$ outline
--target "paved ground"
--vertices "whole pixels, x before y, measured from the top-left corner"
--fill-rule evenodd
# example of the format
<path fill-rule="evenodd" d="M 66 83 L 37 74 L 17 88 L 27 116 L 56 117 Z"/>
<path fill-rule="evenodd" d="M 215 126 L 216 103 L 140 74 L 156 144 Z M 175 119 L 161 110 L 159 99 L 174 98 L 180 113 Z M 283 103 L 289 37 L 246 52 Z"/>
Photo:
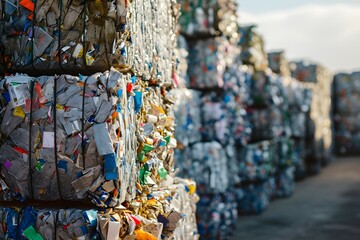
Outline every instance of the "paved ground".
<path fill-rule="evenodd" d="M 342 158 L 332 163 L 322 171 L 320 175 L 306 179 L 305 181 L 298 183 L 296 192 L 292 198 L 279 200 L 271 203 L 270 207 L 266 212 L 259 216 L 241 216 L 239 222 L 237 232 L 232 240 L 241 240 L 360 240 L 360 158 Z"/>

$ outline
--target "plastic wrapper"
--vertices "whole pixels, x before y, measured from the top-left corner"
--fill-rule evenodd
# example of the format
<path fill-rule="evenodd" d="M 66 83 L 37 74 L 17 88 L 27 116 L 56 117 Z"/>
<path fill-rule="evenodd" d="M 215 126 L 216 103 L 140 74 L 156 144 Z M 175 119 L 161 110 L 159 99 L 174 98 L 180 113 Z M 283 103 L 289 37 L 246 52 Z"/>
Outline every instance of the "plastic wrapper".
<path fill-rule="evenodd" d="M 240 39 L 239 44 L 242 48 L 241 54 L 241 58 L 244 64 L 253 66 L 256 71 L 261 71 L 266 70 L 268 64 L 267 55 L 264 48 L 264 41 L 262 36 L 255 30 L 257 26 L 253 25 L 248 26 L 241 26 L 240 29 L 241 38 Z"/>
<path fill-rule="evenodd" d="M 2 191 L 2 200 L 21 200 L 26 199 L 49 200 L 76 200 L 85 199 L 90 196 L 95 203 L 100 206 L 115 206 L 127 198 L 135 195 L 135 190 L 131 191 L 136 181 L 137 169 L 133 161 L 136 152 L 135 145 L 134 128 L 125 128 L 135 119 L 134 101 L 127 97 L 126 84 L 130 80 L 129 76 L 123 75 L 114 69 L 103 73 L 98 73 L 88 77 L 81 76 L 77 77 L 68 75 L 52 76 L 44 76 L 33 78 L 26 75 L 18 75 L 7 77 L 1 81 L 1 91 L 3 96 L 8 96 L 2 104 L 1 125 L 1 164 L 6 167 L 1 169 L 7 188 Z M 124 192 L 119 194 L 119 181 L 129 194 Z"/>
<path fill-rule="evenodd" d="M 51 74 L 73 72 L 71 73 L 81 72 L 85 73 L 108 70 L 113 66 L 125 71 L 129 69 L 128 63 L 126 59 L 126 50 L 131 41 L 131 35 L 127 25 L 128 21 L 128 12 L 130 4 L 127 0 L 111 1 L 103 1 L 97 0 L 84 2 L 78 1 L 63 1 L 55 0 L 47 1 L 41 0 L 36 2 L 28 0 L 20 1 L 2 0 L 5 7 L 2 17 L 2 35 L 1 44 L 3 50 L 1 60 L 3 67 L 9 71 L 44 73 L 47 72 Z"/>
<path fill-rule="evenodd" d="M 189 42 L 189 58 L 188 58 L 190 66 L 198 66 L 196 67 L 190 67 L 188 73 L 190 82 L 189 83 L 189 87 L 197 89 L 221 88 L 224 84 L 223 76 L 226 66 L 231 65 L 234 61 L 235 57 L 239 50 L 231 44 L 226 38 L 220 37 L 210 39 L 193 41 Z"/>
<path fill-rule="evenodd" d="M 178 0 L 182 7 L 181 11 L 182 15 L 180 19 L 180 23 L 182 32 L 187 35 L 192 37 L 203 36 L 212 36 L 221 34 L 234 39 L 237 39 L 239 36 L 237 29 L 238 28 L 237 17 L 237 2 L 233 0 L 206 0 L 202 1 L 196 0 Z"/>

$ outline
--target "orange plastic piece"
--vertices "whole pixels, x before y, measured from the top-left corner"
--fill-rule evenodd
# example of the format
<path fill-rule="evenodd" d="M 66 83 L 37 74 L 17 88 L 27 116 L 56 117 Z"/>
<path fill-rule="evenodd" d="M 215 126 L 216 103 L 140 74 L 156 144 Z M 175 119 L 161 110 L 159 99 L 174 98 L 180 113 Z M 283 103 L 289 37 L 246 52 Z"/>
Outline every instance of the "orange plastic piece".
<path fill-rule="evenodd" d="M 34 12 L 35 5 L 34 2 L 33 2 L 30 0 L 21 0 L 20 3 L 20 5 L 29 10 L 32 12 Z"/>
<path fill-rule="evenodd" d="M 151 234 L 142 230 L 143 229 L 137 229 L 133 232 L 136 234 L 136 240 L 156 240 L 158 239 Z"/>

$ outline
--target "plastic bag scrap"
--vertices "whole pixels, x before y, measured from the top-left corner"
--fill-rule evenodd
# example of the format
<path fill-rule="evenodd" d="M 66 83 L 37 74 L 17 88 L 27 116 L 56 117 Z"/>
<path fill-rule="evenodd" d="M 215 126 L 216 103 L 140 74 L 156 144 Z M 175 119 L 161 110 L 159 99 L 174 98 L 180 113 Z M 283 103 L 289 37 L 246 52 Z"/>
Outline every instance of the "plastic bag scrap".
<path fill-rule="evenodd" d="M 1 64 L 9 71 L 17 71 L 26 72 L 33 71 L 44 74 L 45 71 L 53 74 L 57 73 L 78 72 L 86 73 L 107 70 L 112 66 L 126 71 L 130 68 L 126 58 L 127 47 L 132 43 L 131 34 L 128 25 L 128 20 L 130 3 L 126 0 L 108 1 L 102 1 L 98 0 L 81 2 L 82 1 L 53 0 L 47 1 L 41 0 L 35 1 L 25 0 L 21 1 L 7 0 L 1 0 L 5 7 L 2 17 L 2 38 L 0 44 L 2 45 Z"/>
<path fill-rule="evenodd" d="M 126 86 L 130 81 L 130 77 L 122 74 L 114 69 L 109 71 L 95 74 L 88 77 L 64 75 L 56 76 L 44 76 L 33 78 L 26 75 L 17 75 L 7 77 L 1 81 L 1 92 L 6 100 L 2 102 L 1 125 L 1 153 L 0 160 L 2 167 L 2 180 L 4 184 L 1 194 L 2 200 L 22 200 L 26 199 L 49 200 L 81 200 L 90 197 L 95 204 L 102 207 L 116 206 L 127 198 L 135 198 L 135 190 L 130 190 L 136 183 L 137 169 L 134 163 L 136 151 L 134 132 L 135 114 L 134 102 L 126 90 Z"/>
<path fill-rule="evenodd" d="M 172 239 L 172 235 L 180 237 L 175 239 L 197 239 L 196 223 L 194 218 L 195 214 L 194 206 L 197 200 L 195 192 L 196 188 L 195 183 L 187 180 L 180 179 L 176 179 L 177 183 L 171 185 L 142 199 L 137 201 L 144 209 L 139 211 L 132 207 L 127 210 L 124 207 L 106 211 L 107 212 L 90 209 L 86 210 L 74 209 L 36 209 L 32 207 L 20 208 L 0 208 L 0 219 L 3 223 L 3 227 L 0 231 L 0 237 L 4 239 L 12 239 L 16 240 L 25 239 L 41 240 L 64 239 L 121 239 L 125 240 L 136 239 Z M 154 211 L 159 210 L 159 214 L 151 218 L 146 217 L 146 212 Z"/>
<path fill-rule="evenodd" d="M 239 35 L 237 30 L 238 26 L 237 19 L 237 2 L 233 0 L 218 0 L 220 1 L 208 0 L 203 1 L 195 0 L 181 0 L 178 2 L 182 5 L 181 13 L 181 17 L 179 22 L 181 27 L 182 33 L 190 37 L 205 36 L 213 36 L 221 34 L 235 40 L 239 38 Z"/>
<path fill-rule="evenodd" d="M 335 140 L 335 149 L 337 153 L 342 154 L 350 154 L 359 152 L 359 145 L 357 139 L 359 139 L 359 134 L 358 113 L 360 110 L 359 99 L 360 101 L 360 87 L 359 82 L 360 76 L 360 72 L 355 72 L 350 74 L 341 73 L 337 74 L 334 78 L 333 87 L 333 102 L 334 116 Z"/>

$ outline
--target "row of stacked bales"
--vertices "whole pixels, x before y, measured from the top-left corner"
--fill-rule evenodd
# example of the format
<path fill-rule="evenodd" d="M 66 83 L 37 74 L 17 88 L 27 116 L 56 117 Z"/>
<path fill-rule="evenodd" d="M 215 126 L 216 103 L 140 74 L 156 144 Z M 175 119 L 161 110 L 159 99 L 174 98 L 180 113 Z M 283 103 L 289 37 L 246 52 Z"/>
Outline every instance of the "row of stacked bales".
<path fill-rule="evenodd" d="M 265 210 L 272 198 L 282 194 L 284 190 L 283 181 L 284 178 L 280 169 L 280 162 L 287 158 L 287 150 L 282 147 L 287 143 L 279 137 L 287 135 L 288 122 L 284 113 L 287 106 L 282 83 L 278 76 L 272 73 L 268 68 L 268 62 L 267 55 L 264 49 L 264 41 L 262 37 L 256 30 L 256 26 L 252 25 L 239 28 L 241 35 L 239 43 L 242 49 L 240 57 L 243 64 L 243 73 L 245 77 L 244 85 L 246 86 L 248 94 L 244 103 L 246 111 L 246 116 L 249 123 L 250 133 L 248 143 L 237 148 L 239 167 L 240 165 L 239 177 L 240 181 L 237 187 L 239 210 L 240 213 L 259 213 Z"/>
<path fill-rule="evenodd" d="M 177 105 L 177 115 L 179 120 L 177 127 L 176 134 L 182 136 L 179 142 L 177 151 L 178 159 L 183 159 L 178 164 L 180 175 L 192 178 L 196 181 L 200 200 L 197 206 L 198 226 L 200 235 L 204 239 L 227 239 L 233 232 L 237 219 L 237 207 L 235 195 L 233 189 L 236 172 L 235 154 L 233 133 L 237 125 L 241 125 L 243 113 L 238 109 L 236 96 L 232 93 L 230 88 L 226 89 L 225 76 L 232 77 L 227 68 L 236 67 L 235 58 L 239 53 L 239 49 L 234 43 L 238 37 L 237 27 L 236 6 L 236 1 L 180 1 L 182 5 L 182 15 L 180 19 L 182 38 L 184 58 L 188 59 L 188 66 L 184 66 L 182 81 L 189 89 L 178 92 L 180 96 Z M 241 129 L 237 137 L 241 138 Z"/>

